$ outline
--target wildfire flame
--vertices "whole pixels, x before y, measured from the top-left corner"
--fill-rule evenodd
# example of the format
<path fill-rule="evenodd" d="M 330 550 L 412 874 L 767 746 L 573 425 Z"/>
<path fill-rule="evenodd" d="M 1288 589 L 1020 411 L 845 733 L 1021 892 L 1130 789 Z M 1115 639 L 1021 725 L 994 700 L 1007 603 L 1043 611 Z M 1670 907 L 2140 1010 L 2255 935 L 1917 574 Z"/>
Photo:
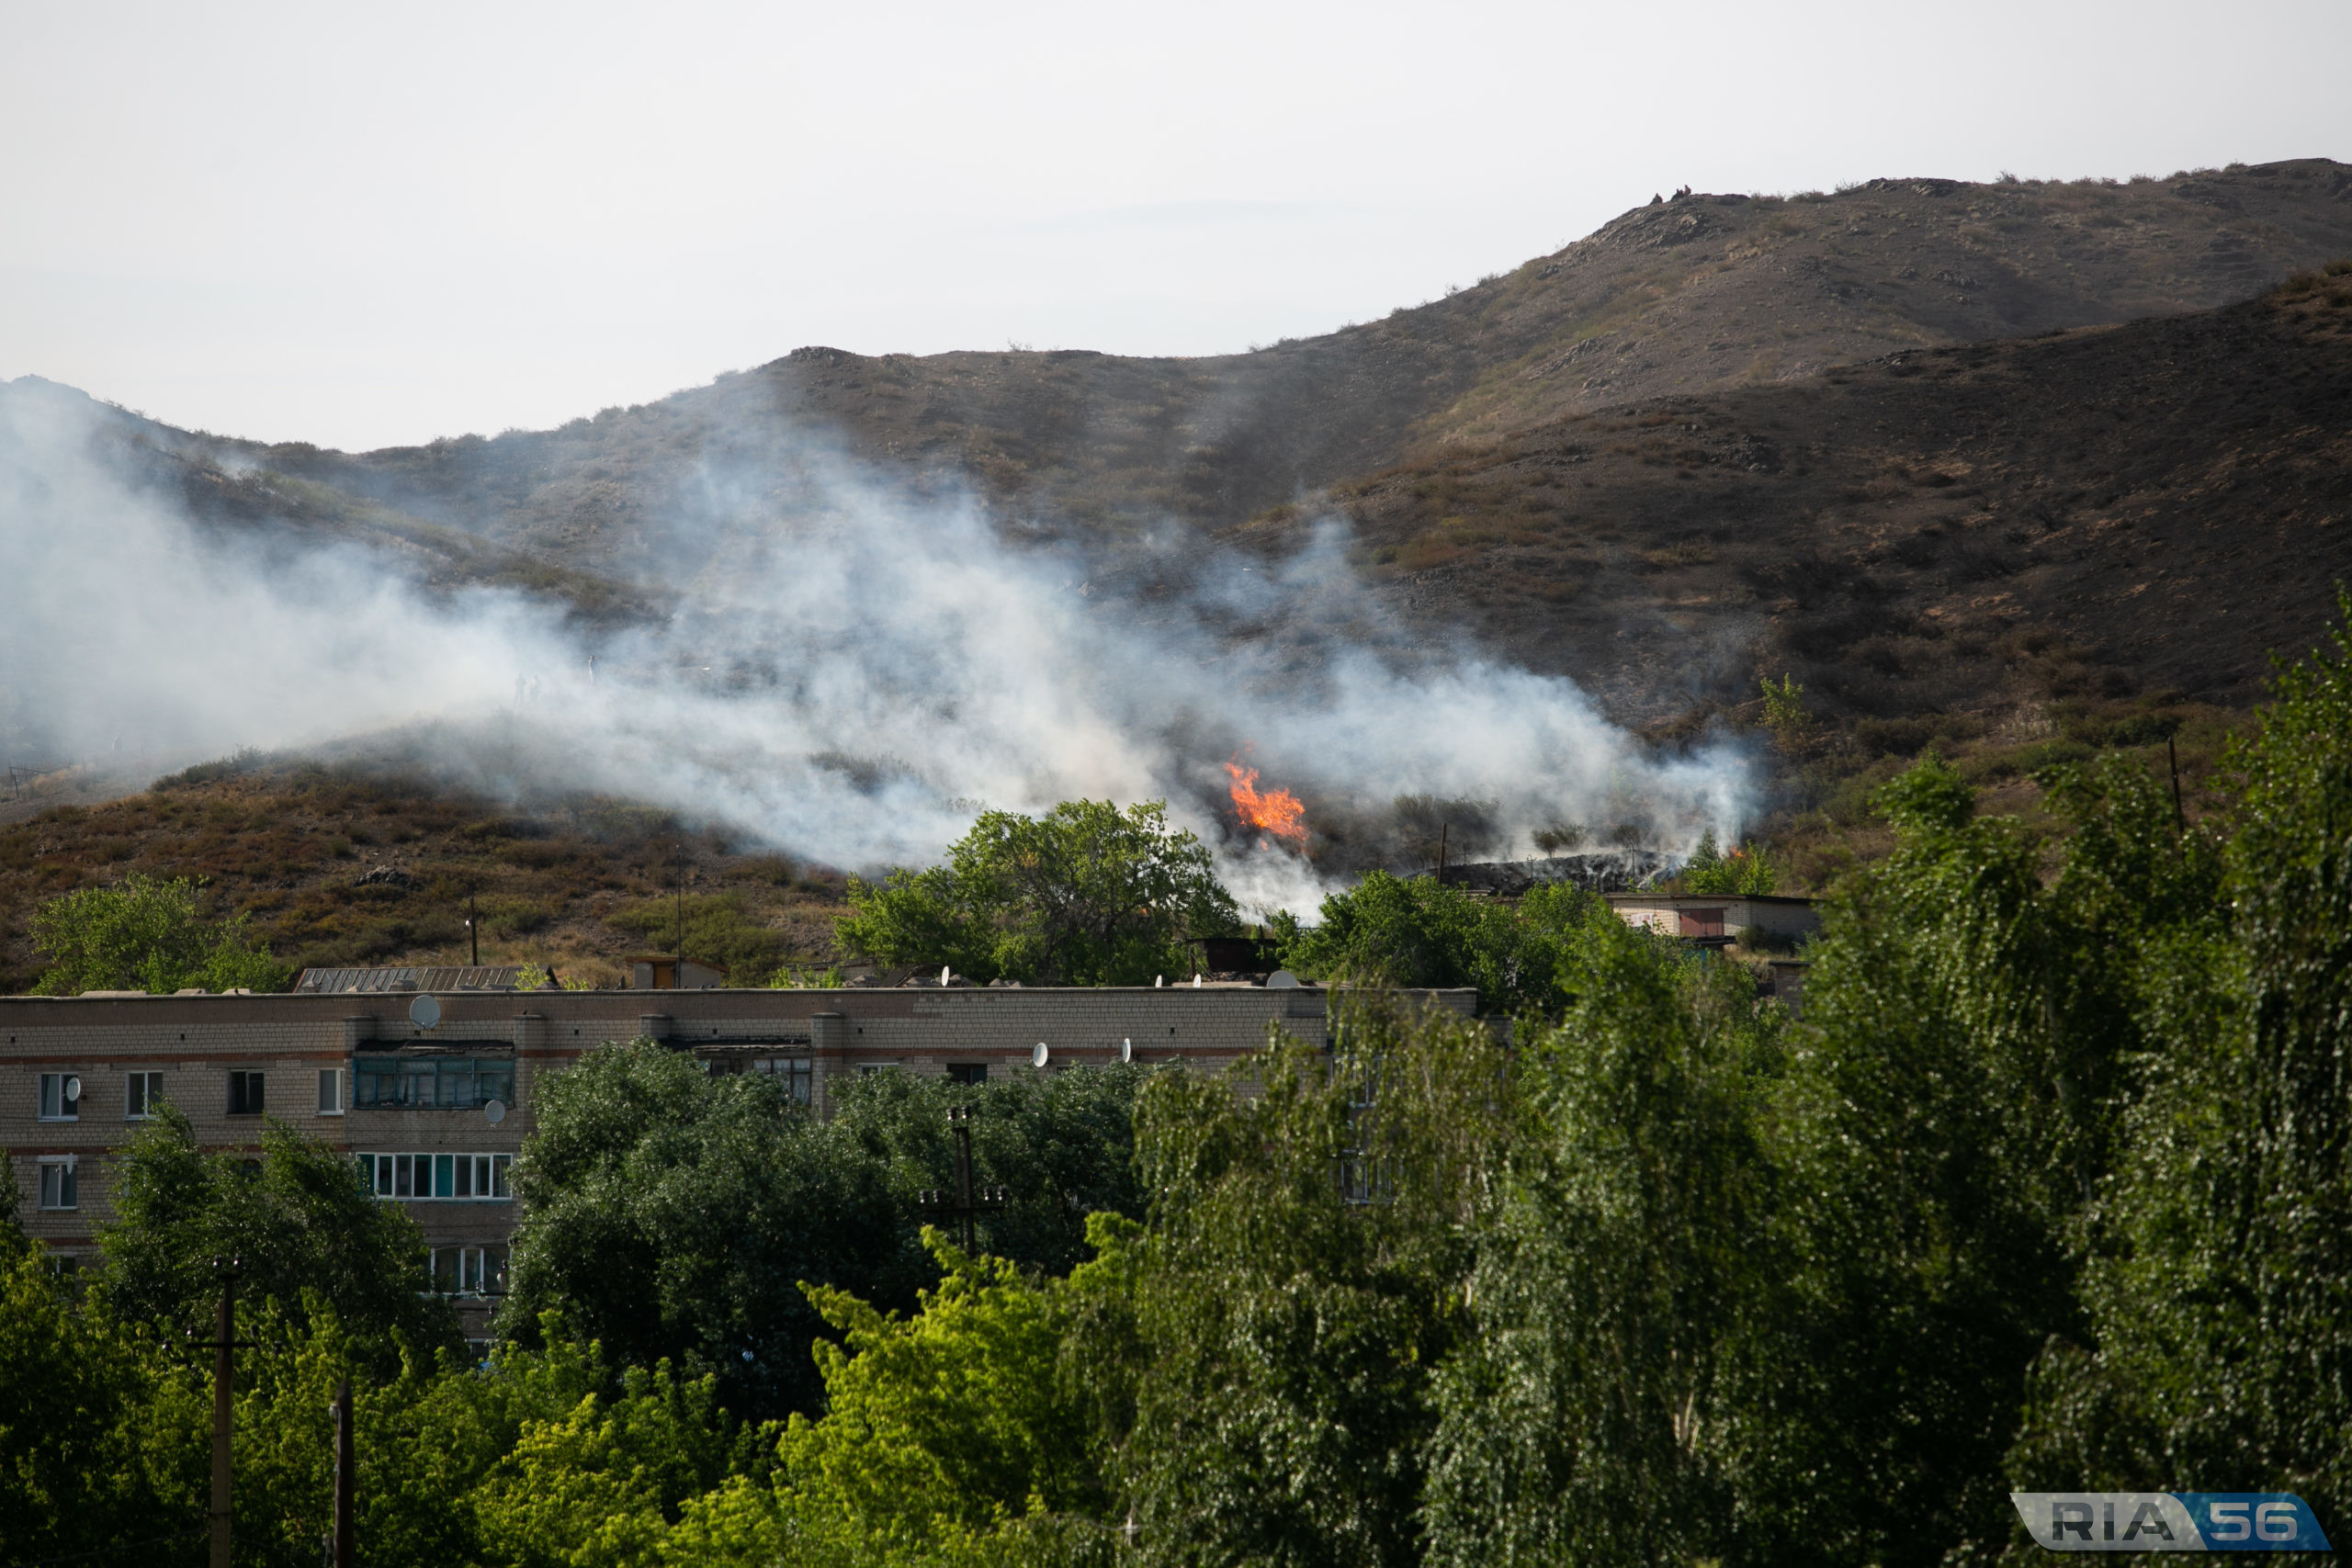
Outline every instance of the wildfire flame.
<path fill-rule="evenodd" d="M 1257 786 L 1258 769 L 1241 767 L 1237 758 L 1223 764 L 1231 781 L 1230 795 L 1235 807 L 1243 823 L 1291 842 L 1295 848 L 1305 849 L 1308 834 L 1301 801 L 1288 790 L 1275 789 L 1261 793 Z"/>

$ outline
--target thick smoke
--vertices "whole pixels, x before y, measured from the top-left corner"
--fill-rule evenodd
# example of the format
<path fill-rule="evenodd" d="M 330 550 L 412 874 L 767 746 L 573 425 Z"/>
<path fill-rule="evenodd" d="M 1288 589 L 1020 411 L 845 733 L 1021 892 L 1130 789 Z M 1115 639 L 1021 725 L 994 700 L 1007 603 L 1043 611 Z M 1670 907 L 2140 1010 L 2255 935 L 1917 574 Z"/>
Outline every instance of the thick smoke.
<path fill-rule="evenodd" d="M 434 592 L 381 552 L 195 525 L 170 491 L 125 477 L 102 409 L 21 382 L 0 391 L 0 538 L 14 575 L 0 637 L 0 744 L 28 763 L 125 752 L 164 765 L 252 748 L 305 748 L 401 731 L 450 783 L 524 801 L 584 790 L 632 795 L 846 868 L 930 862 L 987 806 L 1034 811 L 1069 798 L 1168 799 L 1172 816 L 1210 840 L 1244 905 L 1307 908 L 1346 854 L 1321 854 L 1325 871 L 1239 829 L 1226 806 L 1225 760 L 1237 755 L 1306 799 L 1311 826 L 1384 821 L 1400 795 L 1476 802 L 1490 853 L 1529 853 L 1534 830 L 1566 822 L 1673 852 L 1740 826 L 1747 771 L 1729 750 L 1660 759 L 1607 723 L 1574 682 L 1497 664 L 1464 647 L 1432 653 L 1387 619 L 1348 567 L 1344 526 L 1329 523 L 1288 560 L 1133 545 L 1116 558 L 1013 541 L 971 499 L 919 494 L 841 457 L 820 440 L 739 431 L 668 501 L 658 547 L 678 608 L 661 626 L 587 633 L 559 604 L 510 591 Z"/>

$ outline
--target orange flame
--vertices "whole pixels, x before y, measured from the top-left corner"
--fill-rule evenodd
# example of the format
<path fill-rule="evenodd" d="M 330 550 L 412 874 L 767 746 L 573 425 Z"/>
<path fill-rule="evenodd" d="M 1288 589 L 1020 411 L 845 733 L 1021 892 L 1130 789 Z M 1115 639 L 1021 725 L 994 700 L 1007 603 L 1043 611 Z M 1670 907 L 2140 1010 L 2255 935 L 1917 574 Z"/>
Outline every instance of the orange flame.
<path fill-rule="evenodd" d="M 1258 769 L 1242 767 L 1236 759 L 1223 764 L 1231 781 L 1230 796 L 1243 823 L 1291 842 L 1303 851 L 1308 838 L 1302 802 L 1288 790 L 1276 789 L 1261 793 L 1257 787 Z"/>

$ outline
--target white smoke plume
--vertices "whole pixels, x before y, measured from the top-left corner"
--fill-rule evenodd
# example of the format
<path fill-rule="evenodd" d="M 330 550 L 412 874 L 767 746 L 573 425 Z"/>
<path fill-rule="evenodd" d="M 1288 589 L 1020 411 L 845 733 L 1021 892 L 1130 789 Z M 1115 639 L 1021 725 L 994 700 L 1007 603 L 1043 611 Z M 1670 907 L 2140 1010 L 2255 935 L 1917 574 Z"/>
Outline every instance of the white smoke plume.
<path fill-rule="evenodd" d="M 740 432 L 665 508 L 659 550 L 680 606 L 663 626 L 583 633 L 559 604 L 510 591 L 432 592 L 380 552 L 198 526 L 172 494 L 127 477 L 98 437 L 105 412 L 69 394 L 0 387 L 0 544 L 12 574 L 0 628 L 0 742 L 37 761 L 119 751 L 178 764 L 246 747 L 297 750 L 407 729 L 450 783 L 521 801 L 584 790 L 628 795 L 852 870 L 932 862 L 984 806 L 1035 812 L 1066 798 L 1168 799 L 1171 817 L 1217 844 L 1222 872 L 1246 907 L 1310 908 L 1329 878 L 1297 855 L 1240 829 L 1226 805 L 1225 760 L 1237 754 L 1322 814 L 1374 816 L 1405 794 L 1491 802 L 1498 852 L 1527 854 L 1531 832 L 1549 823 L 1635 827 L 1652 848 L 1684 852 L 1704 829 L 1732 837 L 1748 803 L 1748 770 L 1733 747 L 1660 758 L 1609 724 L 1573 682 L 1498 664 L 1464 646 L 1430 654 L 1384 615 L 1348 568 L 1342 524 L 1279 564 L 1184 543 L 1180 573 L 1052 546 L 1011 542 L 976 501 L 921 496 L 809 439 Z"/>

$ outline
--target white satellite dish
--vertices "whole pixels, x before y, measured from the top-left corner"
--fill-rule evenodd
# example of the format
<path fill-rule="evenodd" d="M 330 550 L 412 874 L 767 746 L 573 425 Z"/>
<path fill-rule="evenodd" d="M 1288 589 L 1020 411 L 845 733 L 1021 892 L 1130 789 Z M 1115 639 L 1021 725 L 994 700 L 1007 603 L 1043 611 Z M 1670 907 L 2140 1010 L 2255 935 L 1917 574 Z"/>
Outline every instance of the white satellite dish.
<path fill-rule="evenodd" d="M 486 1120 L 492 1125 L 502 1124 L 507 1114 L 507 1108 L 502 1100 L 492 1099 L 486 1102 L 483 1109 Z"/>
<path fill-rule="evenodd" d="M 1291 972 L 1278 969 L 1268 976 L 1265 984 L 1268 988 L 1298 988 L 1301 983 L 1296 976 Z"/>
<path fill-rule="evenodd" d="M 440 1005 L 435 998 L 429 995 L 419 995 L 412 1003 L 408 1010 L 409 1019 L 420 1030 L 431 1030 L 441 1021 L 442 1011 Z"/>
<path fill-rule="evenodd" d="M 1116 1060 L 1123 1065 L 1133 1063 L 1133 1046 L 1131 1037 L 1122 1040 L 1116 1053 Z"/>
<path fill-rule="evenodd" d="M 952 966 L 944 965 L 940 974 L 939 983 L 943 988 L 948 987 L 952 978 Z"/>
<path fill-rule="evenodd" d="M 71 1102 L 81 1099 L 83 1085 L 78 1076 L 72 1076 L 67 1077 L 62 1087 L 63 1098 Z"/>
<path fill-rule="evenodd" d="M 1040 1042 L 1035 1047 L 1032 1054 L 1032 1064 L 1034 1068 L 1042 1069 L 1046 1066 L 1050 1056 L 1049 1047 L 1046 1043 Z"/>

